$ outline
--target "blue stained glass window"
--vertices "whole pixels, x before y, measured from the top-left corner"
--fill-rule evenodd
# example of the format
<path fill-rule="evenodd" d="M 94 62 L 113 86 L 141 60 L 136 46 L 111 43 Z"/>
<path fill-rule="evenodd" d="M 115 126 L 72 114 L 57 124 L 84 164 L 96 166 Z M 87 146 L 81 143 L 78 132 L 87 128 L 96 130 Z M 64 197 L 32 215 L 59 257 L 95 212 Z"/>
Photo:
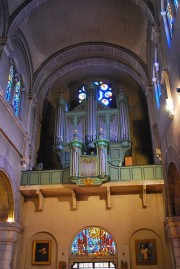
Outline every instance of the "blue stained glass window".
<path fill-rule="evenodd" d="M 20 79 L 16 82 L 14 95 L 13 102 L 14 111 L 16 116 L 19 116 L 20 105 L 21 93 L 21 81 Z"/>
<path fill-rule="evenodd" d="M 88 227 L 77 234 L 73 241 L 71 249 L 71 255 L 76 256 L 112 256 L 116 255 L 116 245 L 112 236 L 106 231 L 105 230 L 98 227 Z"/>
<path fill-rule="evenodd" d="M 112 89 L 110 85 L 105 83 L 101 81 L 99 82 L 94 82 L 95 85 L 98 86 L 98 90 L 97 88 L 98 94 L 98 101 L 99 101 L 106 106 L 108 106 L 112 100 L 112 95 L 113 97 L 112 90 Z M 79 91 L 79 93 L 78 98 L 79 96 L 79 100 L 80 104 L 85 98 L 86 100 L 86 92 L 84 87 L 82 87 Z"/>
<path fill-rule="evenodd" d="M 7 87 L 6 90 L 6 99 L 9 103 L 10 102 L 13 89 L 14 72 L 14 67 L 15 66 L 11 65 L 9 74 Z"/>
<path fill-rule="evenodd" d="M 167 18 L 169 27 L 170 35 L 172 36 L 174 28 L 174 20 L 171 7 L 170 4 L 169 0 L 168 2 L 167 0 L 167 5 L 166 10 Z"/>
<path fill-rule="evenodd" d="M 179 2 L 179 0 L 173 0 L 176 11 L 178 10 Z"/>
<path fill-rule="evenodd" d="M 160 76 L 159 65 L 157 62 L 156 67 L 153 68 L 155 69 L 154 72 L 155 77 L 154 86 L 155 93 L 156 103 L 159 110 L 160 107 L 160 101 L 162 93 L 160 80 Z"/>

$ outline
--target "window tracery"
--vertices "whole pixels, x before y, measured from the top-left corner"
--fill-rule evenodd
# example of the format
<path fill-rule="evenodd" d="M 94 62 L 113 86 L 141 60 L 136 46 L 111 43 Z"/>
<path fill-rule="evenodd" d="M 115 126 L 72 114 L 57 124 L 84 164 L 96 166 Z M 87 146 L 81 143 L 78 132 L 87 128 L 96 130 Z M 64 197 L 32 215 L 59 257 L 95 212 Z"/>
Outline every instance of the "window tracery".
<path fill-rule="evenodd" d="M 99 82 L 93 82 L 97 87 L 97 97 L 98 101 L 105 105 L 106 106 L 108 106 L 112 100 L 112 96 L 113 96 L 112 92 L 112 88 L 110 84 L 105 83 L 101 81 Z M 84 85 L 79 91 L 78 99 L 79 97 L 79 103 L 80 103 L 84 100 L 85 100 L 87 96 L 86 95 L 86 91 Z"/>

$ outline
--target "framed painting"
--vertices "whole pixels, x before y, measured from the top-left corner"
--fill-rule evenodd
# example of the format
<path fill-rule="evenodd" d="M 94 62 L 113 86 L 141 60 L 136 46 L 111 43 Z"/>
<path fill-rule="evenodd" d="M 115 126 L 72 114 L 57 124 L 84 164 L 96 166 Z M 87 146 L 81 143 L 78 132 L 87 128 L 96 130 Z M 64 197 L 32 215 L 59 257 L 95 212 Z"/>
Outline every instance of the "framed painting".
<path fill-rule="evenodd" d="M 32 264 L 37 265 L 49 265 L 51 262 L 51 252 L 52 242 L 49 240 L 34 240 L 32 246 Z"/>
<path fill-rule="evenodd" d="M 156 245 L 156 240 L 154 239 L 145 239 L 143 240 L 137 240 L 135 241 L 136 257 L 136 264 L 139 265 L 156 265 L 157 263 Z"/>

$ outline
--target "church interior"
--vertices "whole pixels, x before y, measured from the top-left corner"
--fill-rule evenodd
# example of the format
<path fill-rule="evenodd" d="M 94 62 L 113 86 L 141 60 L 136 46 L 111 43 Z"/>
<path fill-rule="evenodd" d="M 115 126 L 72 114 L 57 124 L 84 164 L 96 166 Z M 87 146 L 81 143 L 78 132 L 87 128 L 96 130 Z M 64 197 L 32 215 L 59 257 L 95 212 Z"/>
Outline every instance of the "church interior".
<path fill-rule="evenodd" d="M 176 269 L 180 268 L 180 109 L 180 0 L 10 0 L 0 0 L 0 269 Z"/>

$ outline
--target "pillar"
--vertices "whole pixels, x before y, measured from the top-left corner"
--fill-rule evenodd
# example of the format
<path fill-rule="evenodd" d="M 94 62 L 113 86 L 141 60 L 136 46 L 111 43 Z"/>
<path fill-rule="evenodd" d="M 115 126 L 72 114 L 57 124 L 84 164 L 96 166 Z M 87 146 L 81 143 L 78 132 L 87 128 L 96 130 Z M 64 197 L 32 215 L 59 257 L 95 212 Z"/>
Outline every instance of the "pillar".
<path fill-rule="evenodd" d="M 15 269 L 16 267 L 14 254 L 15 253 L 15 249 L 13 248 L 17 247 L 17 242 L 19 235 L 23 233 L 23 230 L 21 226 L 15 223 L 3 222 L 0 226 L 0 269 Z"/>

